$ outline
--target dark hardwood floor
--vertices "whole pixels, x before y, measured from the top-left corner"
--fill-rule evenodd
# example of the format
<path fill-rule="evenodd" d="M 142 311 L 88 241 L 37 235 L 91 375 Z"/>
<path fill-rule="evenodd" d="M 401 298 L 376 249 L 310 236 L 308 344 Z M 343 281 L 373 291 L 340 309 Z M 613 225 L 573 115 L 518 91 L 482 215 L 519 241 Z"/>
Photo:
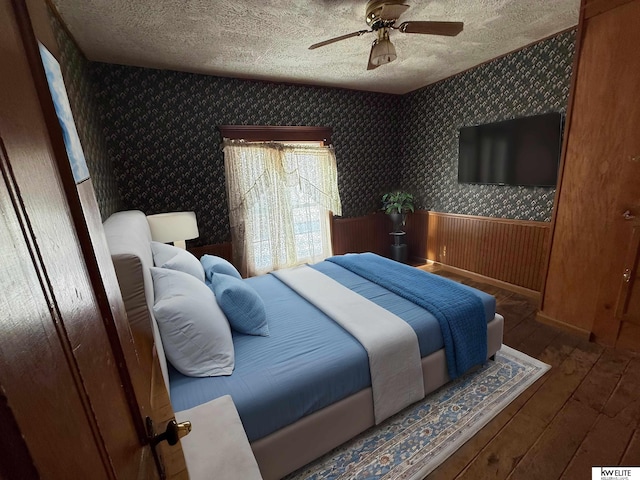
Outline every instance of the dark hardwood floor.
<path fill-rule="evenodd" d="M 532 300 L 518 294 L 448 272 L 436 266 L 423 266 L 423 268 L 483 290 L 497 298 L 497 311 L 505 317 L 504 343 L 551 365 L 551 369 L 430 475 L 427 479 L 511 479 L 516 480 L 591 479 L 591 466 L 640 465 L 640 356 L 633 353 L 606 348 L 554 327 L 535 322 L 536 306 Z"/>

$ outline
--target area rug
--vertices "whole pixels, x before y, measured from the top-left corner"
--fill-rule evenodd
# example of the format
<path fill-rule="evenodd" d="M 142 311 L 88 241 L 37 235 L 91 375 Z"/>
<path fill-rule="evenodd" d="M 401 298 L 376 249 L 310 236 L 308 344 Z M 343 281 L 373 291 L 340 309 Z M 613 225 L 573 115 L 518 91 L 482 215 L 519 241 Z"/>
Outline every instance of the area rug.
<path fill-rule="evenodd" d="M 474 372 L 462 376 L 377 426 L 370 429 L 319 459 L 288 476 L 286 480 L 343 480 L 386 479 L 421 480 L 438 466 L 548 370 L 550 366 L 509 347 L 503 345 L 495 359 Z"/>

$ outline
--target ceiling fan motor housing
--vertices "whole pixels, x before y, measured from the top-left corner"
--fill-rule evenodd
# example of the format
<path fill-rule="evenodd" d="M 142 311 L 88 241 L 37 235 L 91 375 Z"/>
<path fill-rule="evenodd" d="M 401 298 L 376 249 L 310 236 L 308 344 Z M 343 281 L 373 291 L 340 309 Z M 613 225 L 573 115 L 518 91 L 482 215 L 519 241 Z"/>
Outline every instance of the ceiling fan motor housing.
<path fill-rule="evenodd" d="M 392 26 L 398 18 L 409 6 L 403 3 L 403 0 L 371 0 L 367 3 L 366 10 L 366 24 L 373 30 L 378 30 L 381 28 L 387 28 Z"/>

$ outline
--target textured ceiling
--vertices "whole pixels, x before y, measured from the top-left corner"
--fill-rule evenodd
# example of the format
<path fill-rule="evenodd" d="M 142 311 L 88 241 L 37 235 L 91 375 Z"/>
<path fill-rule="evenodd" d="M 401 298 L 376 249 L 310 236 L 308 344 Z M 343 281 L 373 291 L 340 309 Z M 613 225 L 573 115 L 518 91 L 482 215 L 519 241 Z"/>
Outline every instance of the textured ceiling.
<path fill-rule="evenodd" d="M 63 20 L 87 57 L 94 61 L 253 79 L 298 83 L 402 94 L 432 83 L 571 27 L 577 25 L 580 0 L 406 0 L 410 6 L 397 23 L 409 20 L 464 21 L 464 31 L 455 37 L 449 37 L 391 32 L 391 39 L 397 50 L 398 60 L 370 71 L 366 69 L 370 46 L 375 37 L 373 32 L 312 50 L 307 46 L 327 39 L 367 28 L 365 21 L 366 1 L 311 0 L 307 1 L 253 0 L 53 0 Z"/>

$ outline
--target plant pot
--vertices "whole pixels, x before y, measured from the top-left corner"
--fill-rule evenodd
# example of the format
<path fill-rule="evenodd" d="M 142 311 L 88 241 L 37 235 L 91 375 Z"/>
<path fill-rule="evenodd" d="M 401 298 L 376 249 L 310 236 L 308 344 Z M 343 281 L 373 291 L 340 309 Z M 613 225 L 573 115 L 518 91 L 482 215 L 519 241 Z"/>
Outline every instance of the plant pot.
<path fill-rule="evenodd" d="M 395 232 L 404 230 L 401 227 L 405 225 L 406 214 L 402 213 L 394 212 L 396 213 L 392 213 L 388 214 L 390 218 L 393 223 L 393 231 Z"/>

